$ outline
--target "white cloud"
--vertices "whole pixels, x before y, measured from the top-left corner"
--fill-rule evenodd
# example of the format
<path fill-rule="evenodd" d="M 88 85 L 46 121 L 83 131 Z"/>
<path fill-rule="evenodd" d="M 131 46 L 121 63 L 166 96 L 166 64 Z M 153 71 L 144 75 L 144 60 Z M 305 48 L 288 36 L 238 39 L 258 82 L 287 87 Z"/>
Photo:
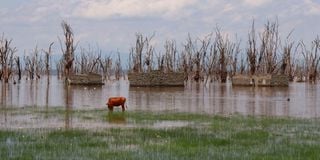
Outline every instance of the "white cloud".
<path fill-rule="evenodd" d="M 191 5 L 196 3 L 196 0 L 160 0 L 162 1 L 156 0 L 115 0 L 101 1 L 95 0 L 97 1 L 84 1 L 75 9 L 73 14 L 76 16 L 94 19 L 102 19 L 116 17 L 143 17 L 156 16 L 165 17 L 176 16 L 182 12 L 185 8 Z"/>
<path fill-rule="evenodd" d="M 268 3 L 272 1 L 273 0 L 244 0 L 244 2 L 245 4 L 250 6 L 253 7 L 258 7 Z"/>
<path fill-rule="evenodd" d="M 305 0 L 304 3 L 306 4 L 305 13 L 307 15 L 320 15 L 320 6 L 319 2 L 315 2 L 311 0 Z"/>
<path fill-rule="evenodd" d="M 224 6 L 222 11 L 225 12 L 230 12 L 234 10 L 235 8 L 233 4 L 229 3 Z"/>
<path fill-rule="evenodd" d="M 45 37 L 50 37 L 54 40 L 61 32 L 60 24 L 63 19 L 69 22 L 74 30 L 75 36 L 80 42 L 97 43 L 109 50 L 116 49 L 127 50 L 134 41 L 134 33 L 139 32 L 145 35 L 149 35 L 156 31 L 156 38 L 167 39 L 174 39 L 179 43 L 184 42 L 187 35 L 189 33 L 196 37 L 210 33 L 218 26 L 231 36 L 236 33 L 243 39 L 247 38 L 247 32 L 250 28 L 252 19 L 256 20 L 257 28 L 265 23 L 267 19 L 273 19 L 279 16 L 279 23 L 283 30 L 291 31 L 295 27 L 295 32 L 306 38 L 310 32 L 319 32 L 311 26 L 318 26 L 320 22 L 314 20 L 314 16 L 320 15 L 320 5 L 318 1 L 312 0 L 288 0 L 284 1 L 266 0 L 231 0 L 227 1 L 215 0 L 67 0 L 31 0 L 26 3 L 11 7 L 12 9 L 5 10 L 6 6 L 1 6 L 0 14 L 3 18 L 0 20 L 1 32 L 11 36 L 17 41 L 19 45 L 33 46 L 35 42 L 44 41 L 46 48 L 51 39 L 46 42 L 46 38 L 40 38 L 36 35 L 47 35 Z M 26 47 L 16 46 L 25 50 Z"/>

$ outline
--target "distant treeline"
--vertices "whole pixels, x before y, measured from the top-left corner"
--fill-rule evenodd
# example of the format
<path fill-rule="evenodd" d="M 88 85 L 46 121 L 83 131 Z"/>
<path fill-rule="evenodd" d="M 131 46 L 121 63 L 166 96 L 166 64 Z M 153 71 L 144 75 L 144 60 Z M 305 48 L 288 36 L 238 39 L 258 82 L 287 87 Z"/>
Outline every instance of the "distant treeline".
<path fill-rule="evenodd" d="M 280 38 L 279 27 L 278 20 L 272 22 L 268 21 L 261 32 L 256 32 L 254 20 L 248 34 L 246 41 L 234 40 L 230 40 L 228 35 L 223 35 L 219 27 L 212 33 L 203 38 L 198 38 L 194 39 L 189 35 L 183 45 L 178 47 L 175 40 L 165 40 L 163 52 L 156 52 L 152 42 L 154 35 L 148 37 L 140 33 L 136 33 L 135 46 L 130 47 L 130 52 L 129 59 L 127 63 L 127 72 L 148 72 L 152 70 L 159 70 L 165 72 L 183 72 L 186 76 L 186 80 L 198 82 L 202 81 L 206 82 L 219 81 L 223 83 L 228 79 L 237 74 L 247 75 L 268 74 L 284 74 L 288 76 L 290 81 L 303 81 L 316 82 L 319 78 L 319 67 L 320 55 L 317 50 L 320 50 L 320 40 L 319 36 L 315 37 L 311 44 L 307 44 L 303 41 L 296 42 L 290 38 L 292 33 L 286 35 L 284 40 Z M 109 55 L 102 54 L 102 51 L 98 48 L 85 48 L 78 46 L 74 43 L 74 35 L 71 26 L 64 20 L 61 24 L 63 31 L 63 38 L 59 38 L 60 46 L 62 54 L 61 58 L 53 63 L 51 62 L 52 50 L 52 46 L 58 44 L 50 43 L 48 49 L 38 49 L 36 46 L 31 55 L 24 55 L 22 58 L 16 55 L 17 50 L 12 43 L 13 40 L 6 38 L 3 34 L 0 40 L 0 77 L 1 81 L 8 83 L 11 79 L 14 83 L 24 77 L 32 80 L 37 79 L 43 76 L 49 76 L 53 70 L 57 71 L 57 75 L 62 78 L 72 74 L 93 72 L 102 74 L 106 80 L 113 78 L 118 80 L 122 77 L 125 77 L 125 73 L 121 63 L 121 54 L 117 53 L 117 58 L 113 58 Z"/>

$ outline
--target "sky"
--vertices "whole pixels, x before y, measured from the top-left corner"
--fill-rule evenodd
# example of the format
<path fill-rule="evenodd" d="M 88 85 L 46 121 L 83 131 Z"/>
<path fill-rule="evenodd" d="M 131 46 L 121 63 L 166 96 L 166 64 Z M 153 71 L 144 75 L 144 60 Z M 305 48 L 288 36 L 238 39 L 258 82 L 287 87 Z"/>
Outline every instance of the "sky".
<path fill-rule="evenodd" d="M 134 46 L 136 33 L 140 33 L 147 37 L 156 34 L 152 42 L 157 51 L 162 51 L 165 40 L 176 40 L 178 47 L 185 43 L 189 33 L 192 38 L 202 38 L 215 31 L 218 26 L 224 35 L 228 35 L 231 39 L 237 37 L 241 42 L 245 44 L 247 40 L 247 35 L 254 19 L 258 31 L 262 30 L 263 26 L 268 20 L 273 21 L 278 20 L 280 34 L 284 37 L 293 31 L 291 38 L 296 41 L 304 40 L 307 44 L 317 37 L 320 33 L 320 0 L 203 0 L 0 0 L 0 33 L 4 35 L 7 39 L 12 39 L 12 45 L 18 49 L 17 55 L 27 54 L 33 50 L 36 46 L 41 49 L 46 49 L 52 41 L 54 44 L 53 54 L 61 54 L 60 46 L 58 37 L 63 37 L 63 33 L 60 22 L 65 21 L 71 25 L 78 46 L 85 47 L 89 46 L 99 48 L 105 53 L 128 53 L 130 48 Z"/>

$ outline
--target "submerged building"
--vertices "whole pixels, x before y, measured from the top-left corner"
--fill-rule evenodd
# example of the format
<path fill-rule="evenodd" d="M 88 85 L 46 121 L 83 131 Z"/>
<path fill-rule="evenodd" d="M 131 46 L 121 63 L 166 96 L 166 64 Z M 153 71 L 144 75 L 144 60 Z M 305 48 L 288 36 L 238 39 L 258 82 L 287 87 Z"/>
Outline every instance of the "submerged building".
<path fill-rule="evenodd" d="M 96 73 L 90 73 L 86 74 L 78 74 L 70 75 L 67 79 L 67 84 L 72 85 L 103 85 L 104 83 L 101 75 Z"/>
<path fill-rule="evenodd" d="M 252 86 L 263 87 L 267 87 L 284 86 L 285 87 L 289 85 L 289 78 L 285 75 L 267 74 L 265 75 L 254 75 L 250 76 L 244 75 L 237 75 L 232 78 L 232 85 L 235 86 Z"/>
<path fill-rule="evenodd" d="M 166 73 L 159 70 L 152 70 L 152 71 L 144 73 L 128 73 L 128 79 L 131 87 L 139 87 L 158 86 L 169 86 L 167 87 L 174 86 L 172 87 L 180 86 L 184 86 L 184 81 L 185 77 L 184 73 L 176 72 L 170 72 Z"/>

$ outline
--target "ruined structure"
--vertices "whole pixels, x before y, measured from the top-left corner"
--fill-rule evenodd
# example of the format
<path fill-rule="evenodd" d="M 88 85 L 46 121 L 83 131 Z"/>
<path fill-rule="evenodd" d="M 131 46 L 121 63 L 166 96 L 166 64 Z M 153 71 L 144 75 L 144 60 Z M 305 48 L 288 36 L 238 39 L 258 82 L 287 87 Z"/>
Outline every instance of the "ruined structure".
<path fill-rule="evenodd" d="M 67 84 L 72 85 L 102 85 L 104 84 L 102 80 L 102 76 L 99 74 L 93 73 L 89 73 L 87 74 L 77 74 L 69 75 L 66 81 L 67 81 Z"/>
<path fill-rule="evenodd" d="M 251 76 L 241 75 L 237 75 L 232 78 L 232 85 L 235 86 L 251 86 L 266 87 L 285 86 L 285 87 L 289 85 L 289 80 L 287 76 L 285 75 L 278 75 L 272 74 L 269 74 L 265 75 L 255 75 Z"/>
<path fill-rule="evenodd" d="M 161 71 L 157 70 L 154 70 L 147 73 L 128 73 L 128 79 L 130 83 L 130 86 L 134 86 L 132 87 L 139 86 L 143 87 L 152 86 L 184 86 L 184 81 L 185 77 L 184 73 L 173 72 L 165 73 Z"/>

